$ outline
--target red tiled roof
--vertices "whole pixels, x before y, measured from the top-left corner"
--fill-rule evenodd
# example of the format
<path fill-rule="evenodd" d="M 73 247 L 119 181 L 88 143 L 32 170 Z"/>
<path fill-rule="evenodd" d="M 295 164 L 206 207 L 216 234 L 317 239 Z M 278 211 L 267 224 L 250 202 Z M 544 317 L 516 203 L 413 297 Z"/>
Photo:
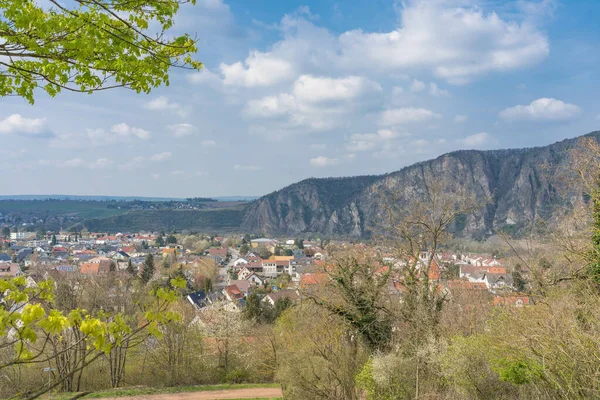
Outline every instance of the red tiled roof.
<path fill-rule="evenodd" d="M 315 285 L 327 282 L 328 278 L 328 275 L 324 273 L 309 273 L 301 276 L 300 281 L 300 285 Z"/>

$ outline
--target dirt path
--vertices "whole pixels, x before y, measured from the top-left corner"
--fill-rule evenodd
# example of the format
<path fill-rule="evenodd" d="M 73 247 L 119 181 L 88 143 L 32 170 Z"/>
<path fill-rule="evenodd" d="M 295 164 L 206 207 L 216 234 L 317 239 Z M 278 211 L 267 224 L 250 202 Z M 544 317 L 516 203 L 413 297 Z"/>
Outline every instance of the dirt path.
<path fill-rule="evenodd" d="M 209 400 L 232 399 L 276 398 L 284 396 L 280 388 L 248 388 L 246 389 L 236 389 L 212 391 L 176 393 L 164 394 L 142 395 L 137 396 L 105 398 L 102 400 Z"/>

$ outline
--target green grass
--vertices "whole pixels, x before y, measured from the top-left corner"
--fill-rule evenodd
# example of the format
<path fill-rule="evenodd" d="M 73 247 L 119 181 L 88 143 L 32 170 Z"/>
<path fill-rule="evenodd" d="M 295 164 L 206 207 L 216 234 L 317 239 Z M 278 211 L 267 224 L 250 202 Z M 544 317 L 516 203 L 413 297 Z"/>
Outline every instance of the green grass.
<path fill-rule="evenodd" d="M 262 388 L 279 388 L 280 384 L 230 384 L 210 385 L 180 386 L 161 388 L 135 387 L 106 390 L 94 392 L 79 398 L 83 399 L 136 396 L 144 395 L 163 394 L 194 392 L 215 391 L 237 389 Z M 58 393 L 49 395 L 43 397 L 44 400 L 68 400 L 76 396 L 78 393 Z M 260 399 L 267 400 L 269 399 Z"/>

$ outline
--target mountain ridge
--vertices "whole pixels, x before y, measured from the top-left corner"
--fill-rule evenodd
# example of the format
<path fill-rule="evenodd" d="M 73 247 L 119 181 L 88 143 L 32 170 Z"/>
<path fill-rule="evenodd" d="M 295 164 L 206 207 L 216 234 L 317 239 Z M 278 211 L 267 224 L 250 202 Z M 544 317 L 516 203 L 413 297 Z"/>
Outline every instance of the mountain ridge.
<path fill-rule="evenodd" d="M 447 186 L 460 190 L 477 198 L 489 200 L 483 206 L 455 227 L 455 235 L 481 239 L 501 231 L 516 233 L 523 232 L 537 218 L 555 222 L 585 196 L 580 187 L 564 188 L 564 182 L 573 171 L 575 150 L 584 138 L 600 139 L 600 130 L 578 137 L 564 140 L 543 146 L 511 149 L 481 150 L 458 150 L 381 175 L 366 175 L 347 177 L 308 178 L 279 189 L 233 209 L 181 211 L 177 210 L 131 211 L 122 215 L 88 220 L 84 225 L 96 231 L 153 230 L 181 230 L 213 232 L 221 231 L 294 236 L 314 234 L 345 237 L 368 237 L 375 233 L 378 225 L 382 220 L 383 207 L 393 194 L 398 200 L 398 206 L 404 207 L 423 198 L 427 181 L 436 180 Z"/>
<path fill-rule="evenodd" d="M 445 184 L 458 186 L 477 197 L 488 198 L 492 200 L 474 214 L 458 234 L 483 237 L 507 228 L 518 231 L 537 218 L 554 219 L 559 209 L 563 211 L 572 206 L 571 202 L 565 202 L 557 192 L 557 177 L 568 171 L 573 148 L 585 137 L 599 138 L 600 130 L 579 137 L 567 139 L 543 146 L 511 149 L 481 150 L 459 150 L 444 154 L 436 158 L 410 165 L 386 174 L 336 178 L 309 178 L 268 194 L 249 204 L 241 225 L 242 230 L 278 234 L 300 234 L 309 232 L 358 237 L 371 235 L 376 224 L 381 218 L 381 207 L 392 189 L 404 191 L 399 201 L 407 205 L 416 199 L 427 179 L 443 180 Z M 340 191 L 339 183 L 352 184 L 351 190 Z M 581 199 L 582 195 L 571 192 L 569 196 Z"/>

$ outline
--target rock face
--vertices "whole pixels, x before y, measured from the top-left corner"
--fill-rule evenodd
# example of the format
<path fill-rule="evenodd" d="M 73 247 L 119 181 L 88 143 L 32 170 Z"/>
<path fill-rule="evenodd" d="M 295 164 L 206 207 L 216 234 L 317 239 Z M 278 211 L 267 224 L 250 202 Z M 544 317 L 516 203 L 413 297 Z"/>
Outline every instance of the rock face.
<path fill-rule="evenodd" d="M 384 207 L 392 199 L 402 207 L 422 198 L 429 182 L 436 182 L 445 187 L 462 190 L 470 196 L 481 200 L 482 207 L 455 227 L 455 234 L 479 238 L 503 230 L 517 232 L 538 218 L 548 221 L 556 220 L 572 207 L 574 203 L 583 199 L 583 191 L 576 186 L 566 185 L 572 178 L 573 161 L 583 137 L 537 148 L 485 151 L 459 151 L 443 155 L 436 159 L 416 164 L 386 175 L 342 178 L 308 179 L 267 195 L 250 204 L 243 217 L 241 230 L 274 234 L 294 234 L 311 232 L 352 237 L 369 236 L 381 220 Z M 600 132 L 594 132 L 584 136 L 599 140 Z"/>

